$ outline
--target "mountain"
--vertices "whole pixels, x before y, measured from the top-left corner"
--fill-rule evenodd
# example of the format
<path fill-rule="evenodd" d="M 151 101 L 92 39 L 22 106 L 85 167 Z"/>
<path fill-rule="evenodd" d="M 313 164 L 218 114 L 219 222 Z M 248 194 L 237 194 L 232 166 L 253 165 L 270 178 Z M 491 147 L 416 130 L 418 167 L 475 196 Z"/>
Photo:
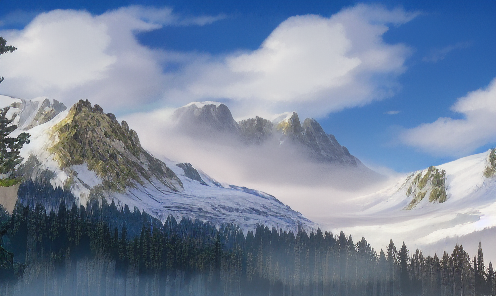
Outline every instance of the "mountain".
<path fill-rule="evenodd" d="M 372 244 L 382 244 L 392 238 L 395 241 L 405 241 L 410 248 L 420 248 L 427 253 L 440 253 L 456 244 L 461 244 L 471 253 L 476 253 L 479 241 L 485 246 L 496 244 L 496 148 L 486 152 L 466 157 L 444 164 L 431 167 L 394 178 L 389 185 L 376 192 L 355 199 L 351 202 L 356 206 L 361 205 L 360 209 L 346 217 L 336 217 L 327 223 L 332 223 L 338 229 L 359 235 L 365 235 Z M 492 248 L 485 256 L 496 260 L 496 249 Z"/>
<path fill-rule="evenodd" d="M 64 189 L 72 194 L 76 203 L 83 205 L 90 201 L 106 199 L 109 203 L 113 200 L 118 206 L 128 205 L 131 209 L 135 208 L 163 221 L 171 214 L 178 218 L 185 217 L 207 221 L 214 224 L 231 223 L 237 224 L 244 229 L 254 229 L 258 224 L 295 231 L 300 227 L 310 229 L 314 227 L 313 223 L 269 194 L 243 187 L 226 184 L 221 184 L 188 163 L 179 163 L 166 159 L 158 159 L 145 150 L 141 145 L 137 133 L 129 127 L 125 120 L 119 123 L 113 114 L 103 112 L 102 108 L 87 101 L 80 101 L 69 109 L 58 102 L 42 98 L 30 101 L 0 96 L 0 107 L 11 106 L 8 115 L 14 117 L 19 126 L 15 132 L 29 132 L 31 142 L 20 151 L 25 160 L 18 171 L 26 179 Z M 50 201 L 41 200 L 46 206 L 55 207 Z M 209 113 L 205 111 L 202 116 L 210 120 Z M 223 122 L 223 118 L 219 118 L 219 122 Z"/>
<path fill-rule="evenodd" d="M 308 118 L 301 124 L 297 113 L 295 112 L 285 114 L 272 121 L 260 117 L 250 118 L 236 122 L 227 106 L 221 103 L 209 102 L 195 102 L 176 109 L 172 117 L 178 130 L 184 131 L 195 137 L 201 136 L 212 138 L 228 138 L 235 143 L 241 142 L 246 145 L 259 145 L 273 141 L 279 144 L 282 149 L 288 146 L 300 150 L 301 154 L 314 161 L 348 166 L 352 167 L 363 166 L 357 158 L 350 154 L 347 148 L 340 145 L 334 136 L 326 133 L 315 119 Z"/>
<path fill-rule="evenodd" d="M 496 165 L 496 148 L 486 152 L 459 159 L 452 162 L 437 166 L 432 166 L 426 169 L 414 172 L 402 177 L 398 178 L 395 184 L 375 194 L 382 195 L 388 198 L 383 200 L 379 203 L 367 206 L 366 212 L 378 212 L 401 208 L 408 211 L 421 211 L 424 209 L 433 209 L 450 207 L 457 204 L 462 203 L 469 204 L 473 207 L 477 206 L 479 202 L 492 202 L 496 203 L 496 198 L 491 199 L 486 197 L 487 194 L 481 194 L 487 191 L 492 191 L 495 185 Z M 479 197 L 484 197 L 480 201 Z"/>

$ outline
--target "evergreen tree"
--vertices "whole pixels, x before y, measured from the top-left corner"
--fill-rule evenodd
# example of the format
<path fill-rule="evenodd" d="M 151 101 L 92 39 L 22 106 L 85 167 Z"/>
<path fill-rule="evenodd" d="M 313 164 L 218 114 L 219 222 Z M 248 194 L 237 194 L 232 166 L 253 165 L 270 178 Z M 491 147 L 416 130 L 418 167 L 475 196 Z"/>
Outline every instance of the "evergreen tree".
<path fill-rule="evenodd" d="M 3 179 L 12 179 L 12 174 L 16 166 L 23 160 L 20 156 L 20 150 L 25 143 L 29 143 L 29 134 L 25 133 L 21 133 L 17 137 L 13 138 L 8 136 L 18 127 L 11 124 L 13 120 L 7 118 L 7 113 L 11 107 L 6 107 L 1 109 L 0 110 L 0 186 L 9 186 L 13 184 L 12 180 L 8 181 Z M 12 46 L 7 46 L 4 38 L 0 37 L 0 55 L 8 52 L 12 52 L 17 49 Z M 5 79 L 0 76 L 0 83 Z"/>
<path fill-rule="evenodd" d="M 403 242 L 402 246 L 398 254 L 399 271 L 400 287 L 403 294 L 403 295 L 407 295 L 409 294 L 411 289 L 410 284 L 409 272 L 408 267 L 408 250 L 404 242 Z"/>
<path fill-rule="evenodd" d="M 482 242 L 479 242 L 478 251 L 477 257 L 474 257 L 474 263 L 475 285 L 475 291 L 476 295 L 485 295 L 488 291 L 487 292 L 486 281 L 486 276 L 482 250 L 481 243 Z"/>
<path fill-rule="evenodd" d="M 496 295 L 496 275 L 491 262 L 490 261 L 488 269 L 488 273 L 486 287 L 486 294 L 489 295 Z"/>

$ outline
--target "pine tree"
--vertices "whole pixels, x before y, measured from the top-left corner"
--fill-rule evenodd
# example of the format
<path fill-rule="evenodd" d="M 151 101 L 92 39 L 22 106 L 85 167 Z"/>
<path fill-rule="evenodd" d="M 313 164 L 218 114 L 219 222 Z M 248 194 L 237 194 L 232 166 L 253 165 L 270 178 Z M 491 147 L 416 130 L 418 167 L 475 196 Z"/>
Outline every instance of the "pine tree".
<path fill-rule="evenodd" d="M 17 137 L 13 138 L 8 136 L 18 127 L 16 125 L 12 125 L 12 119 L 7 118 L 7 113 L 11 107 L 6 107 L 1 109 L 0 110 L 0 186 L 9 186 L 15 184 L 11 178 L 16 166 L 22 161 L 20 154 L 20 150 L 24 144 L 29 143 L 29 134 L 25 133 L 21 133 Z M 12 46 L 7 46 L 4 38 L 0 37 L 0 55 L 8 52 L 12 52 L 16 50 L 16 48 Z M 5 79 L 0 76 L 0 83 Z M 12 180 L 4 180 L 6 179 L 10 179 Z"/>
<path fill-rule="evenodd" d="M 486 294 L 486 276 L 482 250 L 481 243 L 482 242 L 479 242 L 478 251 L 477 257 L 474 257 L 474 262 L 475 284 L 475 291 L 476 295 L 482 295 Z"/>
<path fill-rule="evenodd" d="M 489 263 L 487 280 L 486 286 L 487 288 L 487 294 L 490 295 L 496 295 L 496 275 L 491 262 Z"/>

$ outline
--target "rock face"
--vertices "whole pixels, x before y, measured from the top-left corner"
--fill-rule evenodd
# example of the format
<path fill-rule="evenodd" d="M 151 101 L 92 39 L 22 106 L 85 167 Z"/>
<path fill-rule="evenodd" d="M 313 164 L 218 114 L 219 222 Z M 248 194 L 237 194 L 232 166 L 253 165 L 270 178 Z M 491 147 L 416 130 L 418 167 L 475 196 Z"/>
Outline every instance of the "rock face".
<path fill-rule="evenodd" d="M 99 105 L 92 107 L 89 101 L 80 101 L 71 108 L 67 116 L 51 129 L 54 144 L 49 149 L 62 169 L 74 166 L 86 164 L 89 170 L 95 172 L 102 181 L 101 185 L 94 188 L 95 193 L 102 190 L 109 190 L 123 192 L 126 188 L 135 186 L 138 184 L 142 185 L 146 182 L 160 182 L 173 191 L 182 191 L 182 184 L 178 177 L 161 161 L 155 158 L 141 147 L 138 136 L 134 130 L 130 129 L 124 120 L 120 125 L 113 114 L 105 114 Z"/>
<path fill-rule="evenodd" d="M 251 144 L 262 144 L 272 136 L 273 136 L 273 131 L 274 127 L 271 121 L 262 118 L 257 116 L 258 117 L 247 119 L 248 120 L 243 120 L 238 123 L 240 133 L 244 143 Z"/>
<path fill-rule="evenodd" d="M 484 171 L 484 175 L 486 178 L 490 178 L 494 176 L 496 176 L 496 148 L 494 149 L 492 149 L 487 158 L 487 163 L 486 167 Z"/>
<path fill-rule="evenodd" d="M 233 118 L 227 106 L 217 103 L 207 102 L 205 103 L 192 103 L 176 110 L 173 117 L 179 130 L 184 131 L 193 136 L 212 135 L 222 136 L 229 139 L 234 143 L 240 142 L 246 145 L 260 145 L 272 140 L 281 144 L 281 149 L 288 145 L 295 146 L 307 156 L 316 161 L 355 167 L 361 164 L 357 158 L 351 155 L 346 147 L 340 145 L 334 136 L 326 133 L 315 119 L 308 118 L 301 124 L 298 114 L 293 112 L 284 117 L 271 121 L 258 116 L 237 122 Z"/>
<path fill-rule="evenodd" d="M 204 132 L 219 132 L 236 134 L 239 132 L 239 128 L 228 107 L 223 104 L 210 104 L 192 103 L 178 109 L 174 112 L 173 117 L 180 128 L 187 132 L 197 135 L 206 133 Z"/>
<path fill-rule="evenodd" d="M 333 135 L 326 133 L 315 119 L 307 118 L 301 126 L 297 113 L 293 113 L 291 116 L 277 124 L 276 128 L 287 138 L 297 144 L 303 146 L 308 155 L 313 159 L 322 162 L 332 163 L 353 166 L 358 166 L 359 160 L 350 154 L 347 148 L 339 144 Z"/>
<path fill-rule="evenodd" d="M 425 170 L 412 174 L 406 179 L 405 184 L 408 188 L 406 192 L 407 196 L 413 198 L 405 209 L 413 209 L 418 204 L 428 195 L 429 202 L 435 202 L 442 203 L 447 200 L 446 175 L 446 171 L 432 166 Z"/>
<path fill-rule="evenodd" d="M 197 170 L 189 163 L 178 163 L 180 164 L 176 164 L 176 166 L 182 168 L 186 177 L 192 180 L 198 181 L 199 183 L 203 185 L 208 185 L 203 180 Z"/>

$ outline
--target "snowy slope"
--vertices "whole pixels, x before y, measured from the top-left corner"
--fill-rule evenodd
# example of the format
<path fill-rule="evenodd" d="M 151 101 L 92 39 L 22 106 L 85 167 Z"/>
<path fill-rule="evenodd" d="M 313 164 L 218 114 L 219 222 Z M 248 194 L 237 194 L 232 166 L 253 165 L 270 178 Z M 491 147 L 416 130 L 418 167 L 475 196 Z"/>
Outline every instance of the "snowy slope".
<path fill-rule="evenodd" d="M 124 194 L 114 194 L 113 196 L 123 203 L 133 206 L 145 211 L 162 220 L 171 214 L 178 218 L 185 217 L 207 221 L 215 224 L 230 223 L 236 224 L 246 231 L 252 229 L 258 224 L 295 231 L 301 226 L 308 230 L 315 228 L 315 224 L 279 201 L 271 195 L 258 191 L 233 185 L 221 184 L 203 173 L 199 173 L 205 185 L 198 181 L 188 178 L 185 174 L 183 169 L 177 166 L 177 163 L 170 160 L 165 160 L 168 166 L 173 170 L 183 183 L 184 191 L 177 193 L 171 192 L 159 186 L 147 186 L 131 189 Z"/>
<path fill-rule="evenodd" d="M 496 249 L 491 247 L 496 237 L 496 176 L 488 177 L 484 176 L 484 171 L 489 164 L 488 160 L 491 150 L 483 153 L 466 157 L 437 167 L 440 171 L 444 170 L 446 174 L 445 183 L 447 198 L 445 202 L 429 201 L 428 195 L 412 208 L 408 209 L 413 197 L 407 195 L 412 176 L 419 174 L 423 177 L 428 169 L 399 177 L 391 181 L 390 185 L 381 190 L 368 195 L 359 197 L 349 202 L 362 206 L 357 212 L 341 217 L 335 217 L 328 219 L 327 223 L 332 224 L 335 231 L 343 230 L 357 237 L 365 236 L 376 248 L 384 248 L 391 237 L 399 245 L 403 240 L 411 250 L 418 248 L 431 253 L 440 253 L 444 250 L 451 251 L 456 243 L 469 247 L 469 253 L 475 254 L 478 242 L 481 241 L 484 248 L 484 255 L 496 262 Z"/>
<path fill-rule="evenodd" d="M 100 157 L 122 159 L 121 164 L 132 163 L 144 166 L 141 170 L 152 172 L 147 174 L 142 173 L 133 179 L 129 179 L 133 184 L 123 183 L 126 187 L 113 190 L 104 184 L 110 177 L 100 171 L 90 170 L 90 163 L 75 164 L 62 158 L 64 150 L 53 149 L 66 136 L 62 133 L 68 128 L 74 128 L 87 123 L 77 116 L 87 115 L 94 116 L 88 125 L 84 125 L 86 135 L 94 135 L 82 140 L 101 143 L 104 139 L 98 138 L 98 134 L 127 135 L 132 136 L 134 132 L 128 128 L 126 123 L 119 124 L 112 115 L 103 113 L 97 106 L 93 107 L 87 102 L 80 102 L 68 110 L 62 111 L 63 108 L 57 108 L 57 115 L 45 122 L 37 119 L 42 112 L 48 112 L 51 106 L 44 97 L 33 102 L 0 96 L 0 108 L 15 103 L 8 116 L 27 119 L 20 122 L 19 127 L 11 136 L 27 131 L 30 135 L 30 143 L 24 146 L 21 151 L 24 161 L 22 170 L 28 178 L 36 179 L 49 173 L 51 186 L 69 188 L 80 204 L 84 205 L 92 198 L 104 198 L 115 201 L 119 205 L 127 204 L 131 209 L 136 208 L 164 221 L 170 214 L 178 218 L 185 217 L 207 221 L 218 225 L 224 223 L 236 223 L 246 230 L 254 229 L 257 224 L 296 231 L 300 226 L 308 230 L 316 227 L 313 223 L 272 196 L 259 191 L 227 184 L 221 184 L 190 165 L 182 165 L 167 159 L 161 161 L 141 150 L 138 138 L 134 139 L 136 153 L 141 153 L 138 160 L 126 147 L 123 142 L 128 139 L 108 139 L 110 144 L 106 149 L 111 149 L 110 155 L 104 155 Z M 162 166 L 168 175 L 162 176 L 155 171 L 157 166 Z M 102 154 L 97 147 L 88 146 L 84 153 L 91 151 Z M 113 131 L 99 131 L 109 120 L 111 124 L 107 126 Z M 69 154 L 69 157 L 87 159 L 79 155 Z M 92 121 L 99 121 L 98 125 L 92 126 Z M 68 164 L 62 168 L 61 163 Z M 77 124 L 70 125 L 71 121 Z"/>

